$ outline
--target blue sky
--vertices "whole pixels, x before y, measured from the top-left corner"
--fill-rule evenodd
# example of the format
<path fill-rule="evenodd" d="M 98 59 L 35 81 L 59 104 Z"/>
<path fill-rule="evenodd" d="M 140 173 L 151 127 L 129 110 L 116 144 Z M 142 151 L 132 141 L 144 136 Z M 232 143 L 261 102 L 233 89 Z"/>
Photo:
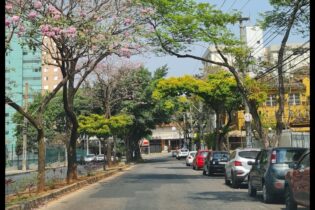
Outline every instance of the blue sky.
<path fill-rule="evenodd" d="M 201 62 L 193 59 L 187 58 L 177 58 L 174 56 L 168 56 L 158 57 L 153 54 L 149 54 L 145 56 L 135 56 L 131 60 L 140 61 L 145 64 L 143 65 L 147 68 L 152 72 L 161 66 L 167 64 L 169 68 L 168 76 L 181 76 L 187 74 L 198 74 L 202 66 Z M 243 16 L 250 17 L 250 20 L 245 23 L 246 26 L 252 26 L 256 24 L 258 18 L 260 18 L 259 13 L 273 9 L 272 8 L 269 3 L 269 0 L 205 0 L 200 0 L 197 2 L 207 2 L 215 5 L 220 8 L 224 11 L 230 12 L 234 9 L 240 10 L 241 9 Z M 192 53 L 201 57 L 205 51 L 205 47 L 197 46 L 193 48 Z M 304 40 L 297 36 L 292 36 L 289 38 L 289 42 L 300 43 L 304 42 Z M 281 35 L 272 40 L 268 45 L 273 44 L 280 44 L 281 40 Z M 238 37 L 239 31 L 239 26 L 237 25 L 230 30 L 235 31 Z M 267 39 L 270 34 L 263 37 Z"/>

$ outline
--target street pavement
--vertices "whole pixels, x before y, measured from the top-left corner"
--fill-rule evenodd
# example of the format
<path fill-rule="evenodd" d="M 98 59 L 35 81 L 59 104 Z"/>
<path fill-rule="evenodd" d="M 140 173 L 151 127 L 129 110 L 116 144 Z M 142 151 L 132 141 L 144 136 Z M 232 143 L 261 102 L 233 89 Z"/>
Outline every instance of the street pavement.
<path fill-rule="evenodd" d="M 54 210 L 62 209 L 67 210 L 82 210 L 91 209 L 96 210 L 100 209 L 119 210 L 166 210 L 170 209 L 199 210 L 203 209 L 228 210 L 251 210 L 262 209 L 281 210 L 286 207 L 281 201 L 274 204 L 266 204 L 262 202 L 262 196 L 260 191 L 255 199 L 247 195 L 247 189 L 245 185 L 239 189 L 234 189 L 224 184 L 224 176 L 203 176 L 201 170 L 195 171 L 185 165 L 185 160 L 177 160 L 169 154 L 163 154 L 158 154 L 144 155 L 144 163 L 137 164 L 128 170 L 120 172 L 112 177 L 103 180 L 97 183 L 90 185 L 70 194 L 66 195 L 43 206 L 37 209 Z M 301 210 L 306 208 L 298 208 Z"/>

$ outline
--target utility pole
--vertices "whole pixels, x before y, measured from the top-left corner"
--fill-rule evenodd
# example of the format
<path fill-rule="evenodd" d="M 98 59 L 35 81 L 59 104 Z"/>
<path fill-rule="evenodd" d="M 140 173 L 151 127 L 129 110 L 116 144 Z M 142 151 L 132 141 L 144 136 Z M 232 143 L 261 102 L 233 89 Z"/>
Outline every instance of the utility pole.
<path fill-rule="evenodd" d="M 245 112 L 244 117 L 245 121 L 246 137 L 246 146 L 248 147 L 252 147 L 251 129 L 251 116 L 249 111 L 249 107 L 245 99 L 244 98 Z M 243 25 L 243 21 L 248 21 L 249 19 L 249 17 L 241 17 L 239 18 L 240 28 L 240 41 L 245 42 L 245 35 L 246 37 L 245 26 Z M 243 69 L 243 81 L 245 81 L 246 73 L 247 69 Z"/>
<path fill-rule="evenodd" d="M 28 118 L 24 117 L 23 134 L 23 150 L 22 157 L 23 155 L 22 164 L 22 170 L 25 171 L 27 170 L 27 119 Z M 28 104 L 28 84 L 26 81 L 25 86 L 24 102 L 25 104 L 25 112 L 27 112 Z"/>

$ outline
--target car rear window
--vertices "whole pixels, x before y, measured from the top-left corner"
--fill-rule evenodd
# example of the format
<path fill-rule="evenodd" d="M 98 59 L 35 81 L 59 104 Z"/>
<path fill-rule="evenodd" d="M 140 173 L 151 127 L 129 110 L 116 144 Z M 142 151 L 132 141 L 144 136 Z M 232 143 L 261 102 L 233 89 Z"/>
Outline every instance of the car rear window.
<path fill-rule="evenodd" d="M 191 156 L 195 157 L 196 153 L 195 151 L 194 153 L 190 153 Z"/>
<path fill-rule="evenodd" d="M 188 150 L 181 150 L 181 152 L 188 152 Z"/>
<path fill-rule="evenodd" d="M 205 157 L 209 154 L 208 153 L 207 151 L 203 151 L 202 153 L 201 151 L 199 155 Z"/>
<path fill-rule="evenodd" d="M 299 150 L 293 149 L 280 149 L 282 150 L 277 150 L 276 155 L 276 162 L 279 163 L 289 163 L 295 161 L 297 161 L 305 151 L 306 150 L 302 150 L 298 149 Z"/>
<path fill-rule="evenodd" d="M 239 156 L 243 158 L 251 159 L 255 159 L 257 155 L 259 152 L 260 151 L 241 151 L 240 153 L 239 151 Z"/>
<path fill-rule="evenodd" d="M 213 156 L 214 159 L 228 159 L 229 158 L 229 154 L 228 153 L 224 153 L 220 152 L 221 153 L 214 153 Z"/>

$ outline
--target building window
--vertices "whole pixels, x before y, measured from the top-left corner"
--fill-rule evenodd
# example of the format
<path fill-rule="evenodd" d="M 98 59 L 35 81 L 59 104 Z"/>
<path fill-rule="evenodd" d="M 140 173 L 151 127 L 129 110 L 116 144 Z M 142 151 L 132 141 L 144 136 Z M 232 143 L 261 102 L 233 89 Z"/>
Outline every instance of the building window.
<path fill-rule="evenodd" d="M 25 50 L 23 53 L 23 55 L 27 55 L 28 54 Z"/>
<path fill-rule="evenodd" d="M 44 77 L 44 81 L 45 79 L 47 82 L 48 78 L 49 77 Z"/>
<path fill-rule="evenodd" d="M 9 131 L 6 131 L 5 133 L 6 135 L 9 134 Z"/>
<path fill-rule="evenodd" d="M 54 76 L 54 80 L 58 80 L 58 76 Z"/>
<path fill-rule="evenodd" d="M 276 94 L 271 94 L 267 96 L 266 105 L 267 106 L 276 106 L 277 104 Z"/>
<path fill-rule="evenodd" d="M 58 68 L 54 68 L 54 72 L 57 72 L 58 70 Z"/>
<path fill-rule="evenodd" d="M 289 94 L 289 105 L 300 105 L 301 101 L 300 103 L 300 94 L 298 93 L 293 93 Z"/>
<path fill-rule="evenodd" d="M 33 72 L 40 72 L 42 70 L 39 68 L 35 68 L 34 67 Z"/>
<path fill-rule="evenodd" d="M 8 117 L 9 115 L 9 113 L 5 113 L 5 116 Z"/>
<path fill-rule="evenodd" d="M 49 88 L 49 86 L 47 85 L 43 87 L 45 88 L 43 89 L 48 90 Z"/>

